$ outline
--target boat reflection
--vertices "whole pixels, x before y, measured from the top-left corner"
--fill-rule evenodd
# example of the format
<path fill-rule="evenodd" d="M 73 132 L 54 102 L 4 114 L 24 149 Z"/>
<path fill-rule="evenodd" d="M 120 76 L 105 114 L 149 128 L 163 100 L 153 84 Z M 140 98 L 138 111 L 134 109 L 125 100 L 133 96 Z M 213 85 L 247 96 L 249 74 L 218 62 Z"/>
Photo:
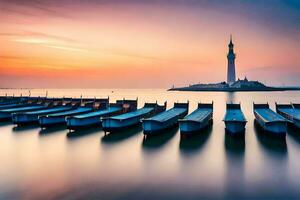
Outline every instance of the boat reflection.
<path fill-rule="evenodd" d="M 254 131 L 259 142 L 263 148 L 273 153 L 275 153 L 278 155 L 286 155 L 288 151 L 287 147 L 286 138 L 287 137 L 275 137 L 267 133 L 263 130 L 260 127 L 257 123 L 258 122 L 254 121 Z"/>
<path fill-rule="evenodd" d="M 12 122 L 6 121 L 0 121 L 0 127 L 3 126 L 12 125 Z"/>
<path fill-rule="evenodd" d="M 67 138 L 70 139 L 74 139 L 79 138 L 93 134 L 98 133 L 103 130 L 102 129 L 99 125 L 99 127 L 95 127 L 92 129 L 88 128 L 86 129 L 82 129 L 68 132 L 67 134 Z"/>
<path fill-rule="evenodd" d="M 173 138 L 178 131 L 179 130 L 178 126 L 174 127 L 173 127 L 160 133 L 157 133 L 153 135 L 150 135 L 144 136 L 143 140 L 142 145 L 143 150 L 157 150 L 164 146 L 167 142 L 171 140 L 171 138 Z"/>
<path fill-rule="evenodd" d="M 39 125 L 35 124 L 34 125 L 22 126 L 15 126 L 12 128 L 13 132 L 20 132 L 29 130 L 33 130 L 39 128 Z"/>
<path fill-rule="evenodd" d="M 139 126 L 132 127 L 125 130 L 122 130 L 114 132 L 107 134 L 106 134 L 101 138 L 101 142 L 104 143 L 114 143 L 122 141 L 127 139 L 137 134 L 138 133 L 142 132 L 142 128 L 139 124 Z"/>
<path fill-rule="evenodd" d="M 238 136 L 228 134 L 225 130 L 225 141 L 224 139 L 226 153 L 233 156 L 244 156 L 245 150 L 245 133 L 237 135 Z"/>
<path fill-rule="evenodd" d="M 56 126 L 54 127 L 44 128 L 39 131 L 39 135 L 41 136 L 45 136 L 49 134 L 52 134 L 61 132 L 65 132 L 65 130 L 66 130 L 64 126 Z"/>
<path fill-rule="evenodd" d="M 291 124 L 289 124 L 288 129 L 288 135 L 292 137 L 294 140 L 300 144 L 300 129 Z"/>
<path fill-rule="evenodd" d="M 212 132 L 212 126 L 210 126 L 198 133 L 196 133 L 187 137 L 186 135 L 181 135 L 180 140 L 179 146 L 180 152 L 181 153 L 184 155 L 188 154 L 189 155 L 198 153 L 204 147 Z"/>

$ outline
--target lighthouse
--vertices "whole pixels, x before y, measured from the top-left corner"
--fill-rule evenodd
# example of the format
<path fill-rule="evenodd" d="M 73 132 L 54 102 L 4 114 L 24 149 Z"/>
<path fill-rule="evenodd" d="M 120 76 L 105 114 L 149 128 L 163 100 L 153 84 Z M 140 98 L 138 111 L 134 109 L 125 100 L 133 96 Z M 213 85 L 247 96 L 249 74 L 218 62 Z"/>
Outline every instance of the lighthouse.
<path fill-rule="evenodd" d="M 229 50 L 227 56 L 228 61 L 227 76 L 227 82 L 230 86 L 232 84 L 236 81 L 235 68 L 235 60 L 236 56 L 234 52 L 234 45 L 232 41 L 232 36 L 230 36 L 230 43 L 228 44 Z"/>

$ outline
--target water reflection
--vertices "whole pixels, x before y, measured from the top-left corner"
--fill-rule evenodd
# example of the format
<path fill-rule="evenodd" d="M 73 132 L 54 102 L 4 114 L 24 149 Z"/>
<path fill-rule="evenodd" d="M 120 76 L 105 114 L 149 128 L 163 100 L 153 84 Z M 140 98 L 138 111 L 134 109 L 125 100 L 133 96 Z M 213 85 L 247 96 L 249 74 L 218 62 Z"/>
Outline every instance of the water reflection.
<path fill-rule="evenodd" d="M 70 139 L 75 139 L 90 135 L 93 134 L 98 133 L 103 129 L 100 127 L 95 127 L 92 129 L 86 129 L 71 131 L 67 133 L 67 138 Z"/>
<path fill-rule="evenodd" d="M 39 125 L 37 124 L 31 124 L 33 125 L 21 126 L 15 126 L 12 128 L 13 132 L 18 132 L 27 131 L 33 129 L 31 130 L 39 128 Z"/>
<path fill-rule="evenodd" d="M 291 136 L 294 140 L 300 144 L 300 129 L 298 128 L 293 125 L 289 125 L 288 128 L 288 132 L 289 136 Z"/>
<path fill-rule="evenodd" d="M 235 103 L 235 92 L 230 92 L 226 93 L 227 97 L 226 95 L 227 99 L 227 103 Z"/>
<path fill-rule="evenodd" d="M 0 121 L 0 127 L 3 126 L 12 125 L 12 122 L 10 121 Z"/>
<path fill-rule="evenodd" d="M 236 156 L 240 157 L 244 156 L 245 150 L 245 133 L 241 134 L 237 136 L 234 136 L 229 134 L 225 132 L 225 141 L 224 139 L 226 153 L 230 154 L 232 156 Z"/>
<path fill-rule="evenodd" d="M 142 127 L 141 126 L 137 126 L 135 127 L 134 127 L 127 129 L 123 131 L 122 130 L 120 131 L 113 132 L 105 135 L 101 138 L 101 142 L 104 143 L 116 143 L 127 139 L 133 136 L 142 131 Z"/>
<path fill-rule="evenodd" d="M 142 143 L 142 148 L 145 150 L 159 150 L 159 148 L 163 147 L 167 142 L 171 140 L 171 138 L 173 138 L 178 131 L 178 127 L 173 127 L 173 128 L 166 130 L 165 131 L 165 132 L 158 133 L 153 135 L 144 136 Z"/>
<path fill-rule="evenodd" d="M 284 156 L 286 155 L 288 151 L 287 147 L 286 138 L 284 137 L 285 138 L 280 137 L 280 138 L 272 136 L 272 135 L 265 133 L 265 131 L 261 129 L 261 128 L 255 120 L 254 123 L 254 131 L 259 142 L 263 148 L 267 150 L 274 155 L 280 155 Z"/>
<path fill-rule="evenodd" d="M 243 197 L 245 192 L 246 187 L 245 184 L 245 134 L 238 135 L 234 135 L 234 136 L 226 133 L 226 130 L 225 132 L 224 145 L 225 149 L 226 161 L 226 168 L 225 175 L 226 173 L 225 182 L 226 192 L 225 196 L 229 199 L 239 199 Z"/>
<path fill-rule="evenodd" d="M 168 92 L 164 90 L 116 90 L 110 97 L 111 102 L 124 97 L 132 99 L 139 97 L 139 107 L 143 106 L 144 102 L 157 100 L 161 102 L 168 101 L 168 107 L 172 107 L 173 102 L 190 100 L 190 111 L 194 110 L 199 102 L 209 102 L 214 100 L 214 124 L 211 131 L 205 134 L 201 133 L 190 138 L 180 138 L 178 128 L 167 131 L 160 135 L 143 139 L 142 129 L 130 129 L 105 136 L 102 130 L 82 132 L 70 137 L 66 137 L 68 132 L 64 126 L 44 129 L 36 128 L 14 128 L 11 122 L 0 123 L 0 157 L 2 162 L 0 166 L 0 199 L 41 199 L 45 197 L 49 199 L 139 199 L 143 198 L 150 199 L 250 199 L 282 199 L 292 197 L 299 199 L 300 174 L 299 170 L 300 136 L 298 129 L 289 129 L 286 141 L 277 141 L 273 138 L 263 138 L 263 133 L 254 129 L 253 125 L 253 102 L 269 102 L 273 107 L 275 101 L 287 102 L 291 101 L 300 102 L 300 93 L 288 92 L 252 93 L 231 93 L 209 92 L 198 93 L 190 92 Z M 221 121 L 225 113 L 225 101 L 241 102 L 245 116 L 251 123 L 247 123 L 245 136 L 241 138 L 228 137 L 224 132 L 224 123 Z M 69 95 L 78 98 L 83 90 L 52 90 L 54 95 Z M 99 94 L 109 94 L 104 90 L 84 90 L 92 96 Z M 15 197 L 11 193 L 20 195 Z"/>
<path fill-rule="evenodd" d="M 41 137 L 42 136 L 45 136 L 50 134 L 59 133 L 63 131 L 65 131 L 65 127 L 61 126 L 56 126 L 58 127 L 51 127 L 40 129 L 39 133 Z"/>
<path fill-rule="evenodd" d="M 209 126 L 209 127 L 202 131 L 198 133 L 196 133 L 188 137 L 184 136 L 186 135 L 181 135 L 179 144 L 180 152 L 184 155 L 191 155 L 199 153 L 200 150 L 203 149 L 212 132 L 212 126 Z"/>

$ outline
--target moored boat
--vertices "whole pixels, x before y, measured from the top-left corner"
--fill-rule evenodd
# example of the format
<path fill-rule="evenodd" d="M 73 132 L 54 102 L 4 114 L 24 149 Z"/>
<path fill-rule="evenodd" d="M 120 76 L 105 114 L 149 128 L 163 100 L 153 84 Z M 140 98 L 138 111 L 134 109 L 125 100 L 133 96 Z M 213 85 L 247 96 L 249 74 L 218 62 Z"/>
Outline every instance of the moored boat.
<path fill-rule="evenodd" d="M 70 130 L 76 130 L 85 128 L 93 126 L 101 126 L 101 118 L 113 116 L 118 114 L 122 114 L 124 109 L 123 106 L 126 105 L 126 100 L 117 100 L 116 103 L 109 104 L 108 108 L 95 111 L 83 114 L 68 117 L 67 120 L 67 128 Z"/>
<path fill-rule="evenodd" d="M 174 103 L 174 107 L 155 116 L 151 118 L 145 119 L 142 120 L 142 124 L 144 133 L 145 135 L 149 135 L 154 134 L 174 126 L 178 124 L 178 120 L 183 118 L 183 117 L 187 115 L 188 111 L 189 103 Z"/>
<path fill-rule="evenodd" d="M 199 103 L 198 106 L 198 108 L 190 114 L 183 118 L 184 119 L 179 119 L 180 132 L 184 135 L 193 133 L 198 132 L 203 129 L 212 124 L 213 116 L 213 103 L 203 104 L 204 103 Z"/>
<path fill-rule="evenodd" d="M 225 129 L 227 133 L 234 135 L 236 135 L 240 133 L 244 133 L 245 132 L 245 128 L 247 121 L 241 109 L 241 105 L 240 104 L 236 104 L 231 103 L 227 104 L 226 105 L 226 113 L 223 120 L 225 124 Z"/>
<path fill-rule="evenodd" d="M 165 103 L 162 107 L 156 103 L 145 103 L 144 107 L 131 112 L 126 113 L 112 117 L 104 118 L 102 122 L 102 127 L 105 132 L 110 132 L 124 129 L 124 128 L 136 125 L 140 123 L 142 118 L 147 118 L 159 113 L 165 111 L 166 107 L 166 101 Z"/>
<path fill-rule="evenodd" d="M 297 127 L 300 128 L 300 109 L 297 105 L 299 104 L 277 104 L 276 102 L 276 112 L 285 118 L 288 122 L 293 124 Z"/>
<path fill-rule="evenodd" d="M 51 114 L 39 117 L 39 123 L 42 129 L 43 128 L 49 127 L 57 125 L 62 125 L 66 123 L 66 117 L 69 116 L 81 114 L 90 112 L 94 109 L 92 107 L 80 106 L 78 108 L 62 112 Z"/>
<path fill-rule="evenodd" d="M 287 120 L 283 117 L 269 108 L 269 104 L 253 104 L 254 113 L 256 120 L 256 121 L 261 128 L 266 132 L 271 134 L 272 135 L 276 136 L 285 137 L 286 136 L 287 128 Z"/>
<path fill-rule="evenodd" d="M 25 112 L 30 111 L 34 111 L 44 109 L 51 105 L 51 101 L 45 101 L 45 99 L 41 99 L 38 101 L 34 101 L 32 102 L 28 101 L 26 105 L 27 106 L 15 107 L 11 108 L 3 109 L 0 110 L 0 119 L 1 121 L 6 120 L 11 120 L 12 118 L 12 114 L 15 113 Z"/>
<path fill-rule="evenodd" d="M 93 111 L 95 109 L 94 105 L 95 107 L 96 100 L 88 101 L 86 102 L 81 99 L 80 98 L 80 102 L 79 107 L 66 111 L 50 114 L 39 117 L 39 123 L 41 128 L 54 127 L 52 126 L 61 125 L 66 125 L 66 118 L 71 116 L 88 113 Z"/>
<path fill-rule="evenodd" d="M 66 111 L 68 111 L 72 109 L 72 106 L 66 105 L 68 106 L 59 106 L 50 108 L 42 109 L 44 110 L 33 111 L 21 113 L 16 113 L 12 114 L 12 120 L 14 124 L 19 125 L 25 125 L 29 124 L 38 123 L 39 121 L 39 117 L 41 117 L 49 114 L 61 112 Z"/>

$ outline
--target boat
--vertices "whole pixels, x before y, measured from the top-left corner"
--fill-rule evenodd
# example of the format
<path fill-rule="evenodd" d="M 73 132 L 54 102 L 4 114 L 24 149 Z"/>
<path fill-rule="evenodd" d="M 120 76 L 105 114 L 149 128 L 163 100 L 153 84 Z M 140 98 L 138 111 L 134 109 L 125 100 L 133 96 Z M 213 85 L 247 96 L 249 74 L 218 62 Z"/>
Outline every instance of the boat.
<path fill-rule="evenodd" d="M 112 116 L 123 113 L 123 109 L 124 103 L 126 106 L 126 101 L 122 100 L 117 100 L 116 103 L 109 104 L 108 108 L 95 111 L 83 114 L 68 117 L 67 120 L 67 128 L 70 130 L 76 130 L 94 126 L 101 126 L 101 118 L 106 117 Z"/>
<path fill-rule="evenodd" d="M 80 100 L 80 104 L 77 108 L 66 111 L 50 114 L 39 117 L 39 123 L 41 128 L 54 127 L 52 126 L 61 125 L 66 125 L 67 120 L 65 119 L 68 117 L 76 115 L 83 114 L 91 112 L 95 110 L 95 106 L 96 100 L 88 101 L 84 102 L 81 98 Z"/>
<path fill-rule="evenodd" d="M 13 104 L 17 104 L 21 102 L 21 100 L 19 99 L 14 99 L 8 100 L 9 99 L 5 100 L 4 100 L 0 102 L 0 107 L 1 107 Z"/>
<path fill-rule="evenodd" d="M 69 116 L 81 114 L 90 112 L 94 109 L 92 107 L 80 106 L 78 108 L 62 112 L 51 114 L 39 117 L 39 123 L 42 129 L 43 128 L 49 127 L 57 125 L 62 125 L 66 124 L 66 117 Z"/>
<path fill-rule="evenodd" d="M 51 102 L 52 101 L 45 101 L 45 99 L 39 99 L 39 101 L 28 101 L 26 105 L 24 106 L 12 108 L 1 109 L 0 112 L 0 119 L 1 121 L 6 120 L 11 120 L 12 118 L 12 114 L 15 113 L 25 112 L 30 111 L 34 111 L 44 109 L 50 106 Z"/>
<path fill-rule="evenodd" d="M 131 112 L 129 112 L 119 115 L 111 117 L 104 118 L 102 121 L 102 127 L 105 132 L 111 132 L 119 130 L 136 125 L 140 123 L 142 118 L 146 118 L 162 112 L 165 111 L 166 107 L 166 101 L 165 104 L 161 106 L 156 103 L 145 103 L 144 107 Z"/>
<path fill-rule="evenodd" d="M 287 128 L 287 120 L 283 117 L 269 108 L 269 104 L 253 104 L 254 113 L 257 124 L 262 128 L 265 132 L 275 136 L 284 137 L 286 136 Z"/>
<path fill-rule="evenodd" d="M 288 122 L 293 124 L 298 128 L 300 128 L 300 108 L 296 105 L 298 104 L 277 104 L 276 102 L 276 112 L 285 118 Z"/>
<path fill-rule="evenodd" d="M 17 113 L 12 114 L 12 120 L 14 124 L 19 125 L 24 125 L 38 123 L 39 121 L 39 117 L 41 117 L 49 114 L 62 112 L 71 110 L 73 107 L 69 105 L 65 106 L 58 106 L 41 110 L 27 112 Z"/>
<path fill-rule="evenodd" d="M 179 120 L 180 131 L 182 135 L 189 134 L 201 131 L 202 130 L 211 124 L 212 124 L 213 116 L 213 103 L 203 104 L 205 103 L 199 103 L 197 109 L 190 114 L 185 117 L 184 118 Z"/>
<path fill-rule="evenodd" d="M 145 135 L 149 135 L 161 132 L 162 131 L 172 127 L 178 124 L 178 120 L 183 118 L 184 117 L 188 114 L 188 109 L 189 103 L 174 103 L 174 107 L 155 116 L 151 118 L 145 119 L 142 120 L 143 131 Z"/>
<path fill-rule="evenodd" d="M 233 135 L 237 135 L 245 132 L 245 128 L 247 121 L 241 109 L 241 105 L 239 104 L 227 103 L 226 106 L 226 113 L 223 120 L 225 124 L 225 129 L 227 134 L 228 133 Z"/>

